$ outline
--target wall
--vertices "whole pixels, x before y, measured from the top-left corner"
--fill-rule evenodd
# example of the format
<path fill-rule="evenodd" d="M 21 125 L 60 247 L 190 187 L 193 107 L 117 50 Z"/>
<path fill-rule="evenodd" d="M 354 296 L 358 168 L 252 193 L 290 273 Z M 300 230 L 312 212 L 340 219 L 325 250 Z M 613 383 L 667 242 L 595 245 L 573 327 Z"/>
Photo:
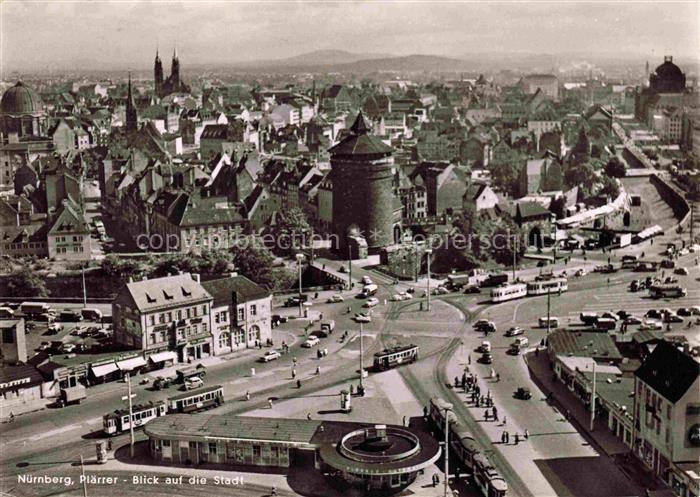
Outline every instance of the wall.
<path fill-rule="evenodd" d="M 684 227 L 688 224 L 690 215 L 690 207 L 683 194 L 664 179 L 657 175 L 650 176 L 650 181 L 657 189 L 663 200 L 668 203 L 677 219 L 679 219 L 679 224 Z"/>

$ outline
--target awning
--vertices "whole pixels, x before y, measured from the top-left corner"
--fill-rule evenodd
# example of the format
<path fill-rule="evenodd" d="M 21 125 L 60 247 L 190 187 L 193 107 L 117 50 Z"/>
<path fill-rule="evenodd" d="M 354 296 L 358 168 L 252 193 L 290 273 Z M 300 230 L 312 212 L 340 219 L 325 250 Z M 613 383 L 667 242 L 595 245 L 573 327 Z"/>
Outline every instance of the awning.
<path fill-rule="evenodd" d="M 169 361 L 175 361 L 177 358 L 177 354 L 172 351 L 164 351 L 166 352 L 161 352 L 153 354 L 149 356 L 149 360 L 154 363 Z"/>
<path fill-rule="evenodd" d="M 92 372 L 95 377 L 101 377 L 116 371 L 119 369 L 116 363 L 113 362 L 109 363 L 91 367 Z"/>
<path fill-rule="evenodd" d="M 123 371 L 130 371 L 137 368 L 144 366 L 148 363 L 146 361 L 143 357 L 139 356 L 132 358 L 128 359 L 117 362 L 118 368 Z"/>

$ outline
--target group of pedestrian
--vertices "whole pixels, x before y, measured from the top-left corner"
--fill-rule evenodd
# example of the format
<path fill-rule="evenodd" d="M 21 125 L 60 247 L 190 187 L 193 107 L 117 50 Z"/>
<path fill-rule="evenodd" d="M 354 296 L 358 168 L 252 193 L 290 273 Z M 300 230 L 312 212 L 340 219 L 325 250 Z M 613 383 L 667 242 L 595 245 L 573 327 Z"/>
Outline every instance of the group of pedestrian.
<path fill-rule="evenodd" d="M 490 412 L 488 408 L 484 410 L 484 417 L 485 421 L 487 421 L 491 418 L 494 422 L 499 420 L 498 416 L 498 412 L 497 407 L 493 406 Z"/>
<path fill-rule="evenodd" d="M 501 444 L 510 444 L 510 431 L 504 430 L 501 435 Z M 514 445 L 518 445 L 521 438 L 519 433 L 515 432 L 513 436 Z M 529 437 L 529 433 L 527 429 L 524 433 L 523 437 L 526 441 Z"/>

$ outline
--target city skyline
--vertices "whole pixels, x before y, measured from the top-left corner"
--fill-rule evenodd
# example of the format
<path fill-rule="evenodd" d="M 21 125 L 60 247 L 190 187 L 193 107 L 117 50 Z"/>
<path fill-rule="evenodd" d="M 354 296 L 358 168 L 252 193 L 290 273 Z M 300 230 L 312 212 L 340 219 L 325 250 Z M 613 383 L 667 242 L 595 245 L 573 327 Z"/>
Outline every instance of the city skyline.
<path fill-rule="evenodd" d="M 162 2 L 24 2 L 8 1 L 0 7 L 2 39 L 1 67 L 3 75 L 13 71 L 32 71 L 40 68 L 111 69 L 130 67 L 139 70 L 148 66 L 158 46 L 162 57 L 168 58 L 175 46 L 189 65 L 232 65 L 256 61 L 273 61 L 320 50 L 345 50 L 352 53 L 400 56 L 420 54 L 459 58 L 475 54 L 579 54 L 593 56 L 637 55 L 655 61 L 667 53 L 679 58 L 697 58 L 696 47 L 700 45 L 697 2 L 671 2 L 660 5 L 643 2 L 543 2 L 524 4 L 508 2 L 373 2 L 342 4 L 330 2 Z M 104 18 L 115 29 L 105 29 Z"/>

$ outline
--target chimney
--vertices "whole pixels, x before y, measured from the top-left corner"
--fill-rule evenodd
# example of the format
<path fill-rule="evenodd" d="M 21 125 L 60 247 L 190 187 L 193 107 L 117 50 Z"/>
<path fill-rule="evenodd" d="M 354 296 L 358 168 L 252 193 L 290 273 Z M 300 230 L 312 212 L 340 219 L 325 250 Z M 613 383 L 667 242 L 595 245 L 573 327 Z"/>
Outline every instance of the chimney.
<path fill-rule="evenodd" d="M 200 283 L 200 275 L 196 273 L 194 273 L 190 276 L 192 276 L 192 279 L 198 283 Z"/>

